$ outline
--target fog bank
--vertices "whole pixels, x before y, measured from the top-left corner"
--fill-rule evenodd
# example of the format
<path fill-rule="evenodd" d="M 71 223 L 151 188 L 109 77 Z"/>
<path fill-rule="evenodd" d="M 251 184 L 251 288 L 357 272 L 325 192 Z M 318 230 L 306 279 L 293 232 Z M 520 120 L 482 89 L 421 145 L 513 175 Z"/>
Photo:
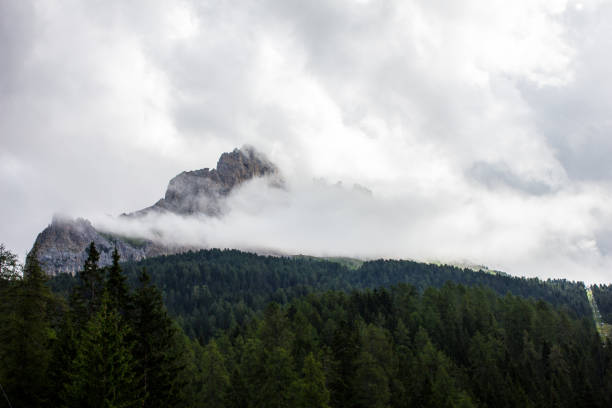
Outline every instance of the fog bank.
<path fill-rule="evenodd" d="M 598 218 L 611 216 L 604 204 L 610 197 L 594 188 L 589 194 L 565 189 L 543 196 L 520 195 L 510 190 L 493 194 L 477 186 L 462 186 L 456 190 L 421 193 L 406 190 L 379 192 L 356 185 L 318 180 L 288 180 L 284 189 L 274 188 L 266 179 L 256 179 L 235 190 L 227 199 L 225 216 L 217 217 L 195 216 L 188 217 L 171 214 L 150 214 L 144 218 L 130 219 L 104 216 L 93 219 L 96 227 L 124 235 L 142 237 L 166 243 L 199 248 L 234 248 L 272 254 L 304 254 L 318 256 L 344 256 L 365 259 L 385 258 L 408 259 L 430 262 L 483 265 L 519 276 L 579 279 L 589 282 L 610 282 L 608 270 L 612 264 L 607 248 L 596 240 L 607 232 L 598 230 Z"/>

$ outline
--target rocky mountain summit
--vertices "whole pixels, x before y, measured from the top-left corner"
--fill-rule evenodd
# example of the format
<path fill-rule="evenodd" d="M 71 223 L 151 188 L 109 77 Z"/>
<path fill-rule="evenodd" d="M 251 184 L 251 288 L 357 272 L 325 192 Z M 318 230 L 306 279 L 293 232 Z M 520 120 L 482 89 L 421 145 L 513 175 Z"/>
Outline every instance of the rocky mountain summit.
<path fill-rule="evenodd" d="M 170 181 L 164 197 L 152 206 L 124 216 L 139 216 L 146 215 L 152 212 L 161 212 L 168 211 L 176 214 L 187 215 L 199 213 L 211 216 L 219 216 L 222 212 L 222 201 L 235 187 L 253 178 L 266 176 L 275 177 L 275 183 L 281 183 L 277 167 L 266 158 L 251 147 L 243 147 L 243 149 L 236 149 L 230 153 L 223 153 L 219 158 L 216 169 L 203 168 L 199 170 L 182 172 Z"/>
<path fill-rule="evenodd" d="M 251 147 L 244 147 L 221 155 L 215 169 L 206 168 L 198 170 L 182 172 L 170 181 L 164 197 L 148 208 L 122 215 L 121 217 L 136 218 L 166 212 L 186 216 L 192 215 L 215 216 L 223 215 L 225 198 L 238 186 L 256 177 L 270 177 L 273 184 L 281 187 L 282 181 L 277 167 L 261 154 Z M 136 261 L 149 257 L 186 251 L 193 248 L 166 245 L 147 239 L 126 237 L 111 232 L 99 231 L 87 220 L 79 218 L 54 217 L 50 225 L 39 234 L 35 242 L 42 267 L 51 275 L 64 272 L 73 274 L 81 268 L 87 256 L 86 249 L 93 240 L 100 253 L 100 266 L 110 265 L 112 251 L 116 247 L 122 259 L 126 261 Z"/>

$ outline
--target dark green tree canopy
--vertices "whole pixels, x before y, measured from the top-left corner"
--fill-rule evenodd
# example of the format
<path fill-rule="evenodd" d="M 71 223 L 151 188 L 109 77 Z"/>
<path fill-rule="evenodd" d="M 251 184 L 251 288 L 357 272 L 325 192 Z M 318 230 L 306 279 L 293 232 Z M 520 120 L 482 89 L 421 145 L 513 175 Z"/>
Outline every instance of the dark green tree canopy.
<path fill-rule="evenodd" d="M 317 260 L 265 257 L 233 251 L 212 250 L 121 265 L 116 250 L 112 266 L 99 269 L 97 249 L 92 245 L 84 268 L 75 279 L 63 276 L 48 281 L 38 262 L 35 249 L 27 258 L 22 279 L 0 278 L 0 382 L 14 406 L 197 407 L 293 407 L 350 408 L 373 407 L 612 407 L 612 344 L 602 342 L 590 313 L 584 313 L 585 287 L 580 283 L 520 279 L 438 266 L 396 261 L 372 261 L 353 271 L 341 265 Z M 71 292 L 68 304 L 50 293 L 49 283 L 61 293 Z M 601 300 L 605 297 L 605 287 L 597 292 Z M 172 316 L 165 308 L 172 304 Z"/>

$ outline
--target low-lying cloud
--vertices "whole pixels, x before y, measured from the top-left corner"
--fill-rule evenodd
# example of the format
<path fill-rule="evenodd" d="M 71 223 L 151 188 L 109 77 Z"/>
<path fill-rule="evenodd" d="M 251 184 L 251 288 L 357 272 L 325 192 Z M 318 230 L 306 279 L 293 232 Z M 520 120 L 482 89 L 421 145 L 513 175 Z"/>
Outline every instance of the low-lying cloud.
<path fill-rule="evenodd" d="M 606 242 L 598 239 L 598 221 L 604 214 L 602 204 L 609 198 L 601 192 L 563 191 L 541 196 L 522 195 L 510 190 L 493 194 L 486 189 L 472 187 L 469 193 L 439 192 L 433 195 L 406 191 L 383 195 L 362 187 L 316 180 L 311 181 L 289 180 L 285 189 L 274 188 L 266 179 L 256 179 L 235 190 L 227 199 L 225 216 L 218 217 L 150 214 L 142 218 L 97 218 L 96 227 L 131 236 L 140 236 L 172 245 L 200 248 L 214 247 L 242 249 L 274 254 L 306 254 L 320 256 L 346 256 L 364 259 L 385 258 L 413 259 L 423 261 L 483 265 L 517 275 L 547 277 L 563 277 L 594 282 L 609 281 L 608 269 L 612 264 L 608 248 L 599 247 Z"/>

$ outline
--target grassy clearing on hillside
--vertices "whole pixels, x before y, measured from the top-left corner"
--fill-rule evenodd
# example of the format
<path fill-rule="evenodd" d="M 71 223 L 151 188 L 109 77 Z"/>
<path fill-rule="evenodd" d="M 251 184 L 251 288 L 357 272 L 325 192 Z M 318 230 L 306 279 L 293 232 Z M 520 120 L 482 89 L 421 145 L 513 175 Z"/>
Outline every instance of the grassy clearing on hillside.
<path fill-rule="evenodd" d="M 600 312 L 599 311 L 596 301 L 595 301 L 591 287 L 586 288 L 587 297 L 593 311 L 593 316 L 597 330 L 602 339 L 612 338 L 612 324 L 604 323 Z"/>
<path fill-rule="evenodd" d="M 344 266 L 350 270 L 356 270 L 360 268 L 364 262 L 360 259 L 345 257 L 318 257 L 306 255 L 296 255 L 291 258 L 300 259 L 305 259 L 325 261 L 337 263 Z"/>

